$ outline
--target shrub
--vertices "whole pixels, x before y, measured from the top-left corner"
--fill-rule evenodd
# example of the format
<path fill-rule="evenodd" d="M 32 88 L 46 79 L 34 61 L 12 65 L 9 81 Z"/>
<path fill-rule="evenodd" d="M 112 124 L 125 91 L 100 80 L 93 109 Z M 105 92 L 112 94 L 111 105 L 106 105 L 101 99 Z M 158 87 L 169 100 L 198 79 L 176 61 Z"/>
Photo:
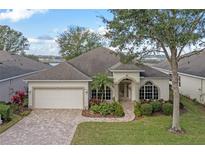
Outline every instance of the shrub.
<path fill-rule="evenodd" d="M 0 113 L 3 121 L 9 121 L 11 117 L 11 110 L 9 105 L 1 104 L 0 105 Z"/>
<path fill-rule="evenodd" d="M 150 103 L 152 106 L 153 112 L 157 112 L 161 110 L 161 103 L 158 101 L 154 101 Z"/>
<path fill-rule="evenodd" d="M 136 101 L 136 105 L 134 107 L 134 112 L 135 116 L 139 117 L 142 116 L 141 108 L 141 104 L 137 102 Z"/>
<path fill-rule="evenodd" d="M 173 111 L 173 105 L 170 103 L 166 103 L 162 104 L 162 112 L 166 115 L 171 115 Z"/>
<path fill-rule="evenodd" d="M 19 91 L 15 92 L 15 95 L 11 97 L 11 102 L 15 104 L 22 105 L 23 105 L 25 97 L 26 97 L 26 93 L 23 91 Z"/>
<path fill-rule="evenodd" d="M 114 115 L 120 117 L 124 116 L 124 113 L 123 108 L 121 104 L 117 102 L 115 102 L 111 104 L 114 106 Z"/>
<path fill-rule="evenodd" d="M 152 109 L 153 111 L 152 106 L 153 105 L 146 103 L 141 105 L 141 109 L 142 115 L 146 115 L 150 116 L 152 113 Z"/>
<path fill-rule="evenodd" d="M 6 104 L 6 102 L 2 101 L 0 101 L 0 104 Z"/>
<path fill-rule="evenodd" d="M 99 99 L 93 98 L 89 100 L 89 107 L 91 107 L 93 105 L 98 105 L 103 102 Z"/>
<path fill-rule="evenodd" d="M 104 116 L 108 115 L 112 115 L 119 116 L 119 117 L 124 116 L 124 112 L 122 107 L 120 103 L 116 102 L 112 102 L 114 103 L 103 103 L 96 105 L 98 104 L 92 105 L 91 104 L 90 110 L 94 112 L 94 113 L 98 113 Z"/>

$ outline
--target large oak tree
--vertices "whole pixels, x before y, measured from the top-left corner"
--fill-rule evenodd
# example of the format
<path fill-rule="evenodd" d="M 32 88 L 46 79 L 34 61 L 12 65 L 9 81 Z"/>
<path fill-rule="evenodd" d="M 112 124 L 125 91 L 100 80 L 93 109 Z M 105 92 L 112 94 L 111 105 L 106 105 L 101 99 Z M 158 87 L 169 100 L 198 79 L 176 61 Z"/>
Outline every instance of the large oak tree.
<path fill-rule="evenodd" d="M 0 50 L 1 50 L 13 53 L 24 53 L 24 51 L 28 49 L 29 45 L 29 43 L 26 37 L 24 37 L 22 33 L 13 29 L 8 26 L 1 26 L 0 24 Z"/>
<path fill-rule="evenodd" d="M 184 50 L 192 49 L 195 47 L 200 47 L 200 42 L 203 46 L 203 39 L 205 35 L 205 10 L 109 10 L 114 16 L 112 20 L 103 19 L 107 26 L 108 31 L 107 35 L 111 40 L 111 46 L 117 47 L 122 50 L 127 50 L 141 54 L 157 52 L 158 53 L 163 53 L 166 57 L 171 67 L 172 77 L 173 101 L 174 106 L 173 111 L 173 117 L 172 126 L 170 130 L 173 132 L 181 132 L 180 122 L 179 103 L 180 99 L 178 83 L 178 63 Z"/>
<path fill-rule="evenodd" d="M 83 27 L 75 26 L 77 27 L 70 27 L 65 31 L 58 36 L 57 43 L 59 44 L 60 48 L 60 53 L 63 57 L 64 59 L 68 60 L 75 57 L 80 55 L 81 54 L 91 50 L 92 49 L 103 46 L 103 40 L 102 36 L 90 30 Z"/>

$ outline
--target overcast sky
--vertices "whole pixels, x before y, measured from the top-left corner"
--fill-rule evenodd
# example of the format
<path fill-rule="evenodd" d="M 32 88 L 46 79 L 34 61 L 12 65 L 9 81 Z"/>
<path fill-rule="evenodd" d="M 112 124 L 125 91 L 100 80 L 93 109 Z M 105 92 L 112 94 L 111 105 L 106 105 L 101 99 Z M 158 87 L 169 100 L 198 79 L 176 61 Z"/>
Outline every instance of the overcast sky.
<path fill-rule="evenodd" d="M 106 10 L 0 10 L 0 25 L 7 25 L 16 30 L 22 32 L 25 37 L 27 37 L 30 43 L 30 50 L 27 52 L 31 54 L 42 55 L 58 55 L 59 49 L 55 40 L 59 33 L 63 31 L 69 26 L 74 26 L 74 25 L 86 27 L 95 31 L 102 33 L 104 32 L 105 26 L 99 16 L 103 16 L 110 19 L 113 16 Z"/>

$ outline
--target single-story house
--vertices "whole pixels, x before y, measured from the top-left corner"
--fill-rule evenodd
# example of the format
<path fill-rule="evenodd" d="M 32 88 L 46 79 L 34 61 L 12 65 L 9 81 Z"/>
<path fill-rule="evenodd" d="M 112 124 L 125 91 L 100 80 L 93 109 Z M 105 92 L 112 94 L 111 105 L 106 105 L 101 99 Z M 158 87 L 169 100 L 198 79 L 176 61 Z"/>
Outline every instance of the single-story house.
<path fill-rule="evenodd" d="M 47 70 L 32 75 L 25 80 L 28 82 L 29 90 L 29 106 L 33 108 L 40 108 L 47 109 L 45 108 L 64 109 L 64 108 L 81 109 L 88 108 L 88 100 L 92 98 L 97 98 L 103 94 L 104 99 L 108 101 L 113 99 L 123 101 L 139 101 L 139 99 L 160 99 L 169 100 L 169 79 L 168 75 L 150 67 L 145 65 L 132 63 L 130 64 L 125 64 L 121 63 L 118 55 L 113 51 L 104 47 L 100 47 L 92 50 L 68 61 L 60 64 Z M 104 87 L 104 91 L 99 91 L 95 89 L 91 89 L 91 84 L 93 77 L 100 73 L 103 73 L 113 80 L 113 84 L 109 86 Z"/>
<path fill-rule="evenodd" d="M 195 99 L 199 102 L 203 104 L 205 104 L 205 50 L 201 50 L 200 52 L 194 52 L 184 55 L 184 59 L 183 57 L 179 62 L 178 72 L 179 76 L 179 87 L 180 93 L 189 97 L 193 99 Z M 153 67 L 154 68 L 159 70 L 167 74 L 170 74 L 171 76 L 170 66 L 169 66 L 167 61 L 165 61 L 163 62 L 158 64 Z"/>
<path fill-rule="evenodd" d="M 41 70 L 47 69 L 51 67 L 50 66 L 46 64 L 44 64 L 22 56 L 9 53 L 4 51 L 0 51 L 0 101 L 4 101 L 6 102 L 10 101 L 11 96 L 17 91 L 20 90 L 24 90 L 28 89 L 26 83 L 22 80 L 26 77 Z"/>

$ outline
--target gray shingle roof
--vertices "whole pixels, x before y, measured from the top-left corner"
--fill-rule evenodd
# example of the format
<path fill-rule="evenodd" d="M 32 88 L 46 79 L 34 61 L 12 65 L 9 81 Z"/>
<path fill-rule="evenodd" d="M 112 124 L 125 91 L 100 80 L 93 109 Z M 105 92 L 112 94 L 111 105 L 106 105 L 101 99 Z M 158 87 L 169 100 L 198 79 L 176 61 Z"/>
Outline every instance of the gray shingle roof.
<path fill-rule="evenodd" d="M 44 71 L 39 72 L 26 78 L 25 80 L 91 80 L 91 78 L 86 75 L 85 74 L 81 72 L 69 63 L 68 62 L 64 62 L 59 64 L 58 65 Z"/>
<path fill-rule="evenodd" d="M 140 66 L 141 65 L 137 65 L 133 63 L 128 64 L 124 64 L 120 62 L 118 62 L 118 63 L 114 65 L 111 67 L 110 66 L 110 70 L 142 70 Z"/>
<path fill-rule="evenodd" d="M 143 71 L 144 69 L 144 72 L 140 72 L 140 76 L 145 77 L 156 77 L 169 78 L 169 76 L 167 74 L 163 73 L 162 72 L 150 67 L 146 65 L 142 65 L 140 66 Z"/>
<path fill-rule="evenodd" d="M 92 50 L 79 56 L 75 58 L 68 61 L 81 71 L 86 74 L 90 76 L 94 76 L 99 73 L 103 73 L 108 74 L 110 75 L 109 68 L 120 61 L 120 59 L 115 52 L 109 49 L 102 47 L 100 47 Z"/>
<path fill-rule="evenodd" d="M 189 57 L 185 57 L 179 61 L 179 72 L 188 74 L 202 77 L 205 77 L 205 50 L 202 50 L 202 51 L 195 54 L 192 53 Z M 167 61 L 164 61 L 164 62 L 154 65 L 154 67 L 157 67 L 165 69 L 170 70 L 170 67 Z"/>
<path fill-rule="evenodd" d="M 4 51 L 0 51 L 0 80 L 1 80 L 9 78 L 16 76 L 22 75 L 24 74 L 33 72 L 41 70 L 50 68 L 50 66 L 46 64 L 39 62 L 36 61 L 19 55 L 14 55 Z"/>
<path fill-rule="evenodd" d="M 105 73 L 112 76 L 112 72 L 109 71 L 110 67 L 113 67 L 119 69 L 141 70 L 145 70 L 146 71 L 141 73 L 141 76 L 146 77 L 168 77 L 167 75 L 150 67 L 140 64 L 134 65 L 136 64 L 129 64 L 129 65 L 119 63 L 120 59 L 116 54 L 115 52 L 106 48 L 97 48 L 81 55 L 75 58 L 70 60 L 67 62 L 62 63 L 50 69 L 40 72 L 37 74 L 33 75 L 26 79 L 27 80 L 91 80 L 91 78 L 99 73 Z"/>

